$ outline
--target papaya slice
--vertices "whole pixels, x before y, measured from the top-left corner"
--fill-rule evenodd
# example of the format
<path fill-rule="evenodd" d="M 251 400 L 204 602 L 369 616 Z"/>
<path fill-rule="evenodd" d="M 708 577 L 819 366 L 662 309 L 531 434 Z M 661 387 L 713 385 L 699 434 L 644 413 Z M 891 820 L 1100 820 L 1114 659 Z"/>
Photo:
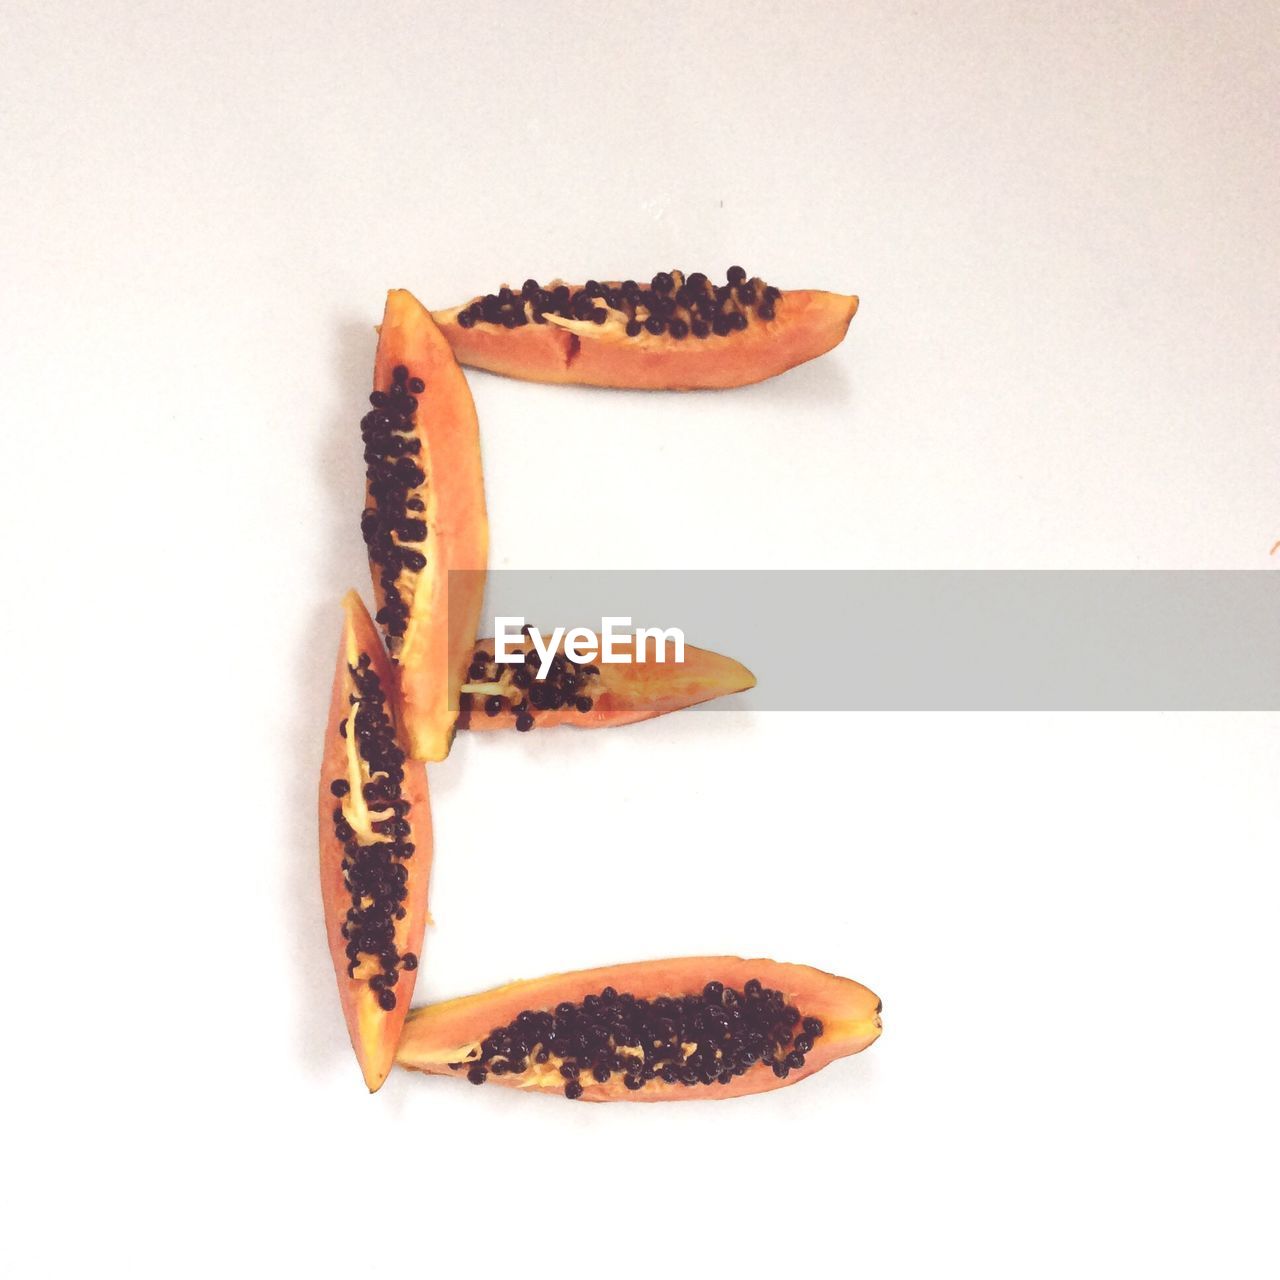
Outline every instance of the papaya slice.
<path fill-rule="evenodd" d="M 488 992 L 414 1009 L 405 1024 L 396 1061 L 403 1068 L 592 1101 L 658 1101 L 726 1098 L 772 1090 L 802 1080 L 838 1058 L 861 1052 L 881 1034 L 879 997 L 859 983 L 806 966 L 720 956 L 662 960 L 578 971 L 513 983 Z"/>
<path fill-rule="evenodd" d="M 581 662 L 566 654 L 564 637 L 556 644 L 545 677 L 540 674 L 541 659 L 533 646 L 526 647 L 519 664 L 498 663 L 493 639 L 477 642 L 462 690 L 462 705 L 458 727 L 475 731 L 510 729 L 521 731 L 567 724 L 580 728 L 607 728 L 639 722 L 756 686 L 755 676 L 737 660 L 686 644 L 682 661 L 646 645 L 644 662 L 599 663 L 599 640 L 573 648 Z M 635 658 L 635 638 L 629 637 L 613 643 L 614 652 Z"/>
<path fill-rule="evenodd" d="M 541 382 L 582 384 L 605 387 L 679 390 L 735 387 L 765 380 L 833 349 L 844 337 L 858 306 L 858 297 L 813 290 L 781 291 L 734 265 L 723 285 L 714 285 L 704 273 L 660 272 L 646 285 L 633 280 L 542 285 L 530 278 L 519 291 L 506 287 L 433 315 L 462 364 L 507 376 Z"/>
<path fill-rule="evenodd" d="M 460 691 L 476 637 L 487 563 L 488 535 L 477 418 L 465 377 L 429 312 L 406 290 L 389 292 L 378 343 L 371 408 L 361 423 L 367 472 L 366 503 L 360 523 L 368 551 L 377 606 L 376 617 L 397 670 L 402 723 L 414 759 L 440 761 L 448 755 L 458 714 Z"/>
<path fill-rule="evenodd" d="M 320 877 L 327 936 L 349 1035 L 368 1088 L 375 1092 L 386 1079 L 410 1002 L 427 919 L 427 895 L 433 850 L 431 814 L 424 766 L 407 758 L 394 713 L 394 673 L 370 616 L 354 591 L 343 601 L 344 617 L 325 739 L 319 791 Z"/>

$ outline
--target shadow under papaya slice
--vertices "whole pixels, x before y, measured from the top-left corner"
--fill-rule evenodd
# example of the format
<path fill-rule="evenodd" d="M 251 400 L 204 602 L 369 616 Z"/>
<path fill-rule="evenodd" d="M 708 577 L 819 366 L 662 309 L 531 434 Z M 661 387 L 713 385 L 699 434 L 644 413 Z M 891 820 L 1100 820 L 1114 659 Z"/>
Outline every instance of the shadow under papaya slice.
<path fill-rule="evenodd" d="M 319 790 L 319 840 L 321 888 L 327 936 L 349 1035 L 368 1088 L 375 1092 L 386 1079 L 409 1007 L 427 919 L 427 897 L 433 850 L 431 813 L 424 766 L 408 758 L 395 716 L 393 670 L 370 617 L 356 593 L 349 592 L 343 603 L 344 616 L 325 738 Z"/>
<path fill-rule="evenodd" d="M 591 281 L 583 285 L 528 280 L 519 291 L 507 287 L 433 314 L 461 364 L 524 380 L 621 388 L 682 390 L 736 387 L 762 381 L 830 351 L 843 339 L 858 305 L 858 297 L 817 290 L 781 290 L 732 266 L 725 284 L 714 285 L 704 273 L 660 272 L 649 281 Z"/>
<path fill-rule="evenodd" d="M 660 716 L 756 686 L 755 676 L 733 658 L 685 644 L 682 661 L 646 646 L 644 662 L 600 662 L 598 637 L 590 646 L 573 650 L 586 661 L 574 661 L 560 641 L 544 678 L 539 678 L 540 656 L 527 640 L 519 663 L 496 662 L 497 648 L 492 638 L 477 641 L 464 686 L 458 728 L 476 731 L 519 730 L 566 725 L 582 728 L 616 727 Z M 614 644 L 614 652 L 634 659 L 635 642 L 630 637 Z"/>
<path fill-rule="evenodd" d="M 414 1009 L 406 1022 L 395 1062 L 405 1069 L 591 1101 L 665 1101 L 726 1098 L 768 1091 L 802 1080 L 840 1057 L 856 1054 L 875 1041 L 881 1030 L 879 997 L 857 982 L 802 965 L 722 956 L 649 961 L 566 973 L 511 984 L 484 993 Z"/>
<path fill-rule="evenodd" d="M 477 633 L 487 561 L 488 535 L 477 417 L 466 379 L 429 312 L 407 290 L 390 291 L 379 335 L 371 407 L 361 422 L 367 485 L 361 528 L 368 550 L 376 603 L 376 616 L 397 671 L 402 720 L 411 756 L 436 762 L 448 755 L 458 714 L 460 690 Z"/>

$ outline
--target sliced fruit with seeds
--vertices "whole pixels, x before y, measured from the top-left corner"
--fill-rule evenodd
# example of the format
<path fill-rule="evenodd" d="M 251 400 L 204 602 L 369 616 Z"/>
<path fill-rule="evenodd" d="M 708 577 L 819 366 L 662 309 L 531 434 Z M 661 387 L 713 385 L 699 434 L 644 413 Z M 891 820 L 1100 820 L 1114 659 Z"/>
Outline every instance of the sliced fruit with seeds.
<path fill-rule="evenodd" d="M 539 678 L 540 660 L 531 642 L 526 640 L 522 653 L 528 659 L 515 663 L 498 662 L 495 641 L 486 638 L 476 644 L 464 686 L 459 728 L 481 731 L 572 725 L 581 728 L 605 728 L 635 723 L 755 687 L 755 677 L 744 665 L 729 657 L 685 644 L 682 660 L 653 644 L 645 644 L 643 662 L 601 662 L 598 638 L 573 650 L 583 661 L 567 656 L 563 639 L 557 646 L 545 678 Z M 635 658 L 635 640 L 628 638 L 614 642 L 613 652 Z"/>
<path fill-rule="evenodd" d="M 460 691 L 476 636 L 487 562 L 488 534 L 477 420 L 470 390 L 450 348 L 426 310 L 407 290 L 391 290 L 379 334 L 371 407 L 361 423 L 367 483 L 361 527 L 368 550 L 377 606 L 375 615 L 397 668 L 404 729 L 413 758 L 437 761 L 448 755 L 458 714 Z"/>
<path fill-rule="evenodd" d="M 431 813 L 424 766 L 408 758 L 395 716 L 393 672 L 371 618 L 356 593 L 349 592 L 343 603 L 344 619 L 326 729 L 319 790 L 319 837 L 321 889 L 328 940 L 349 1035 L 368 1088 L 376 1092 L 389 1072 L 408 1008 L 419 964 L 427 914 L 427 897 L 433 850 Z"/>
<path fill-rule="evenodd" d="M 762 381 L 832 350 L 843 339 L 860 300 L 854 296 L 814 290 L 780 290 L 731 266 L 726 284 L 714 285 L 704 273 L 660 272 L 649 281 L 589 281 L 584 285 L 527 281 L 521 290 L 508 287 L 433 314 L 460 361 L 465 365 L 525 380 L 625 388 L 685 390 L 734 387 Z"/>
<path fill-rule="evenodd" d="M 726 1098 L 767 1091 L 800 1081 L 840 1057 L 858 1053 L 880 1036 L 880 998 L 861 984 L 807 966 L 721 956 L 651 961 L 559 974 L 413 1010 L 405 1025 L 396 1062 L 407 1069 L 590 1101 L 661 1101 Z"/>

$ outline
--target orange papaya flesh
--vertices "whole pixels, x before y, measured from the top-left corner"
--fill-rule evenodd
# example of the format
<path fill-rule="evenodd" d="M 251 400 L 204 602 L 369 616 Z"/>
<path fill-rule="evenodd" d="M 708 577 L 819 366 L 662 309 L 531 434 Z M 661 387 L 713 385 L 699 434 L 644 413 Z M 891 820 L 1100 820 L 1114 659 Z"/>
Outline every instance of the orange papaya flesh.
<path fill-rule="evenodd" d="M 576 662 L 565 653 L 562 639 L 545 679 L 538 679 L 539 657 L 531 644 L 524 650 L 525 660 L 519 664 L 497 663 L 495 643 L 488 639 L 478 641 L 464 686 L 459 728 L 482 731 L 514 728 L 519 731 L 567 724 L 581 728 L 604 728 L 634 723 L 754 687 L 756 677 L 741 663 L 717 653 L 685 644 L 682 661 L 648 643 L 644 650 L 645 662 L 600 663 L 598 636 L 591 647 L 574 647 L 587 661 Z M 634 638 L 626 638 L 614 644 L 615 652 L 635 658 Z"/>
<path fill-rule="evenodd" d="M 488 992 L 413 1009 L 405 1024 L 395 1062 L 405 1069 L 591 1101 L 659 1101 L 726 1098 L 767 1091 L 798 1082 L 836 1059 L 862 1051 L 881 1034 L 879 997 L 859 983 L 801 965 L 720 956 L 651 961 L 579 971 L 510 984 Z"/>
<path fill-rule="evenodd" d="M 410 753 L 416 759 L 438 761 L 448 755 L 458 714 L 460 692 L 476 637 L 489 549 L 477 417 L 465 377 L 429 312 L 407 291 L 390 291 L 378 342 L 371 408 L 361 423 L 367 471 L 366 504 L 360 523 L 369 554 L 378 622 L 397 670 L 401 715 Z"/>
<path fill-rule="evenodd" d="M 832 350 L 844 337 L 858 305 L 858 297 L 813 290 L 779 290 L 733 266 L 724 285 L 714 286 L 703 273 L 661 272 L 648 283 L 590 281 L 580 286 L 528 280 L 521 290 L 503 289 L 433 315 L 462 364 L 500 374 L 533 381 L 625 388 L 684 390 L 733 387 L 761 381 Z"/>
<path fill-rule="evenodd" d="M 409 1007 L 427 920 L 427 894 L 433 852 L 432 825 L 425 769 L 406 755 L 393 711 L 394 673 L 371 618 L 355 592 L 344 599 L 344 618 L 325 737 L 319 792 L 320 877 L 327 936 L 349 1035 L 368 1088 L 375 1092 L 386 1079 Z"/>

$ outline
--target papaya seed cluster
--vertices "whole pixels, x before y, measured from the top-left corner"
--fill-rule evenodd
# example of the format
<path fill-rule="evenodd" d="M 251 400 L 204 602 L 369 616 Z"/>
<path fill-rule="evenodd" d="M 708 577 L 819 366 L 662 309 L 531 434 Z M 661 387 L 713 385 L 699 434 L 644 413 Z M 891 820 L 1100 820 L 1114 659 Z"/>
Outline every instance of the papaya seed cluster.
<path fill-rule="evenodd" d="M 571 707 L 581 715 L 590 712 L 594 705 L 593 691 L 600 673 L 597 665 L 576 663 L 561 652 L 553 655 L 547 675 L 541 679 L 537 675 L 540 659 L 535 649 L 526 650 L 521 664 L 497 663 L 488 651 L 479 648 L 474 654 L 468 673 L 468 682 L 509 685 L 509 692 L 489 694 L 482 699 L 485 716 L 494 717 L 509 709 L 515 716 L 515 728 L 522 733 L 535 728 L 537 714 Z M 463 693 L 469 707 L 475 695 Z"/>
<path fill-rule="evenodd" d="M 374 390 L 370 396 L 371 409 L 361 422 L 369 501 L 361 516 L 361 529 L 372 563 L 376 566 L 384 601 L 375 618 L 383 627 L 394 659 L 397 643 L 407 631 L 410 607 L 402 590 L 402 575 L 419 573 L 427 563 L 422 547 L 427 537 L 424 501 L 418 492 L 427 480 L 418 459 L 422 447 L 413 430 L 413 419 L 426 384 L 401 364 L 392 371 L 392 385 L 386 390 Z"/>
<path fill-rule="evenodd" d="M 371 812 L 373 839 L 363 840 L 348 820 L 341 801 L 350 794 L 351 782 L 345 777 L 332 780 L 329 792 L 339 800 L 332 813 L 335 834 L 343 846 L 342 872 L 351 900 L 341 931 L 346 944 L 347 974 L 354 978 L 364 956 L 375 960 L 379 968 L 368 980 L 384 1011 L 393 1011 L 398 1001 L 394 990 L 401 972 L 417 969 L 417 955 L 399 952 L 394 939 L 396 922 L 405 918 L 408 875 L 407 862 L 415 852 L 411 837 L 411 803 L 402 796 L 405 756 L 398 744 L 383 688 L 367 654 L 361 653 L 356 665 L 347 667 L 357 692 L 350 695 L 353 713 L 338 726 L 342 738 L 354 735 L 357 751 L 370 780 L 362 784 L 362 797 Z"/>
<path fill-rule="evenodd" d="M 605 324 L 611 315 L 623 325 L 628 338 L 668 334 L 675 339 L 721 337 L 745 330 L 753 319 L 767 322 L 774 319 L 781 291 L 757 277 L 748 279 L 745 269 L 736 265 L 729 268 L 725 285 L 715 285 L 704 273 L 658 272 L 646 286 L 632 280 L 609 284 L 593 280 L 576 289 L 564 284 L 540 285 L 536 279 L 527 280 L 518 292 L 506 286 L 475 301 L 458 313 L 457 322 L 464 330 L 483 323 L 513 329 L 529 324 L 546 324 L 548 314 L 566 320 Z"/>
<path fill-rule="evenodd" d="M 739 990 L 711 980 L 700 993 L 647 999 L 609 987 L 578 1002 L 562 1002 L 550 1010 L 524 1010 L 511 1023 L 492 1029 L 473 1058 L 449 1065 L 455 1070 L 466 1070 L 468 1081 L 480 1086 L 491 1076 L 518 1075 L 556 1060 L 566 1098 L 582 1097 L 585 1081 L 606 1084 L 617 1074 L 628 1091 L 639 1091 L 655 1080 L 691 1087 L 727 1084 L 751 1070 L 770 1069 L 780 1080 L 801 1067 L 825 1028 L 818 1018 L 806 1017 L 779 992 L 752 978 Z"/>

